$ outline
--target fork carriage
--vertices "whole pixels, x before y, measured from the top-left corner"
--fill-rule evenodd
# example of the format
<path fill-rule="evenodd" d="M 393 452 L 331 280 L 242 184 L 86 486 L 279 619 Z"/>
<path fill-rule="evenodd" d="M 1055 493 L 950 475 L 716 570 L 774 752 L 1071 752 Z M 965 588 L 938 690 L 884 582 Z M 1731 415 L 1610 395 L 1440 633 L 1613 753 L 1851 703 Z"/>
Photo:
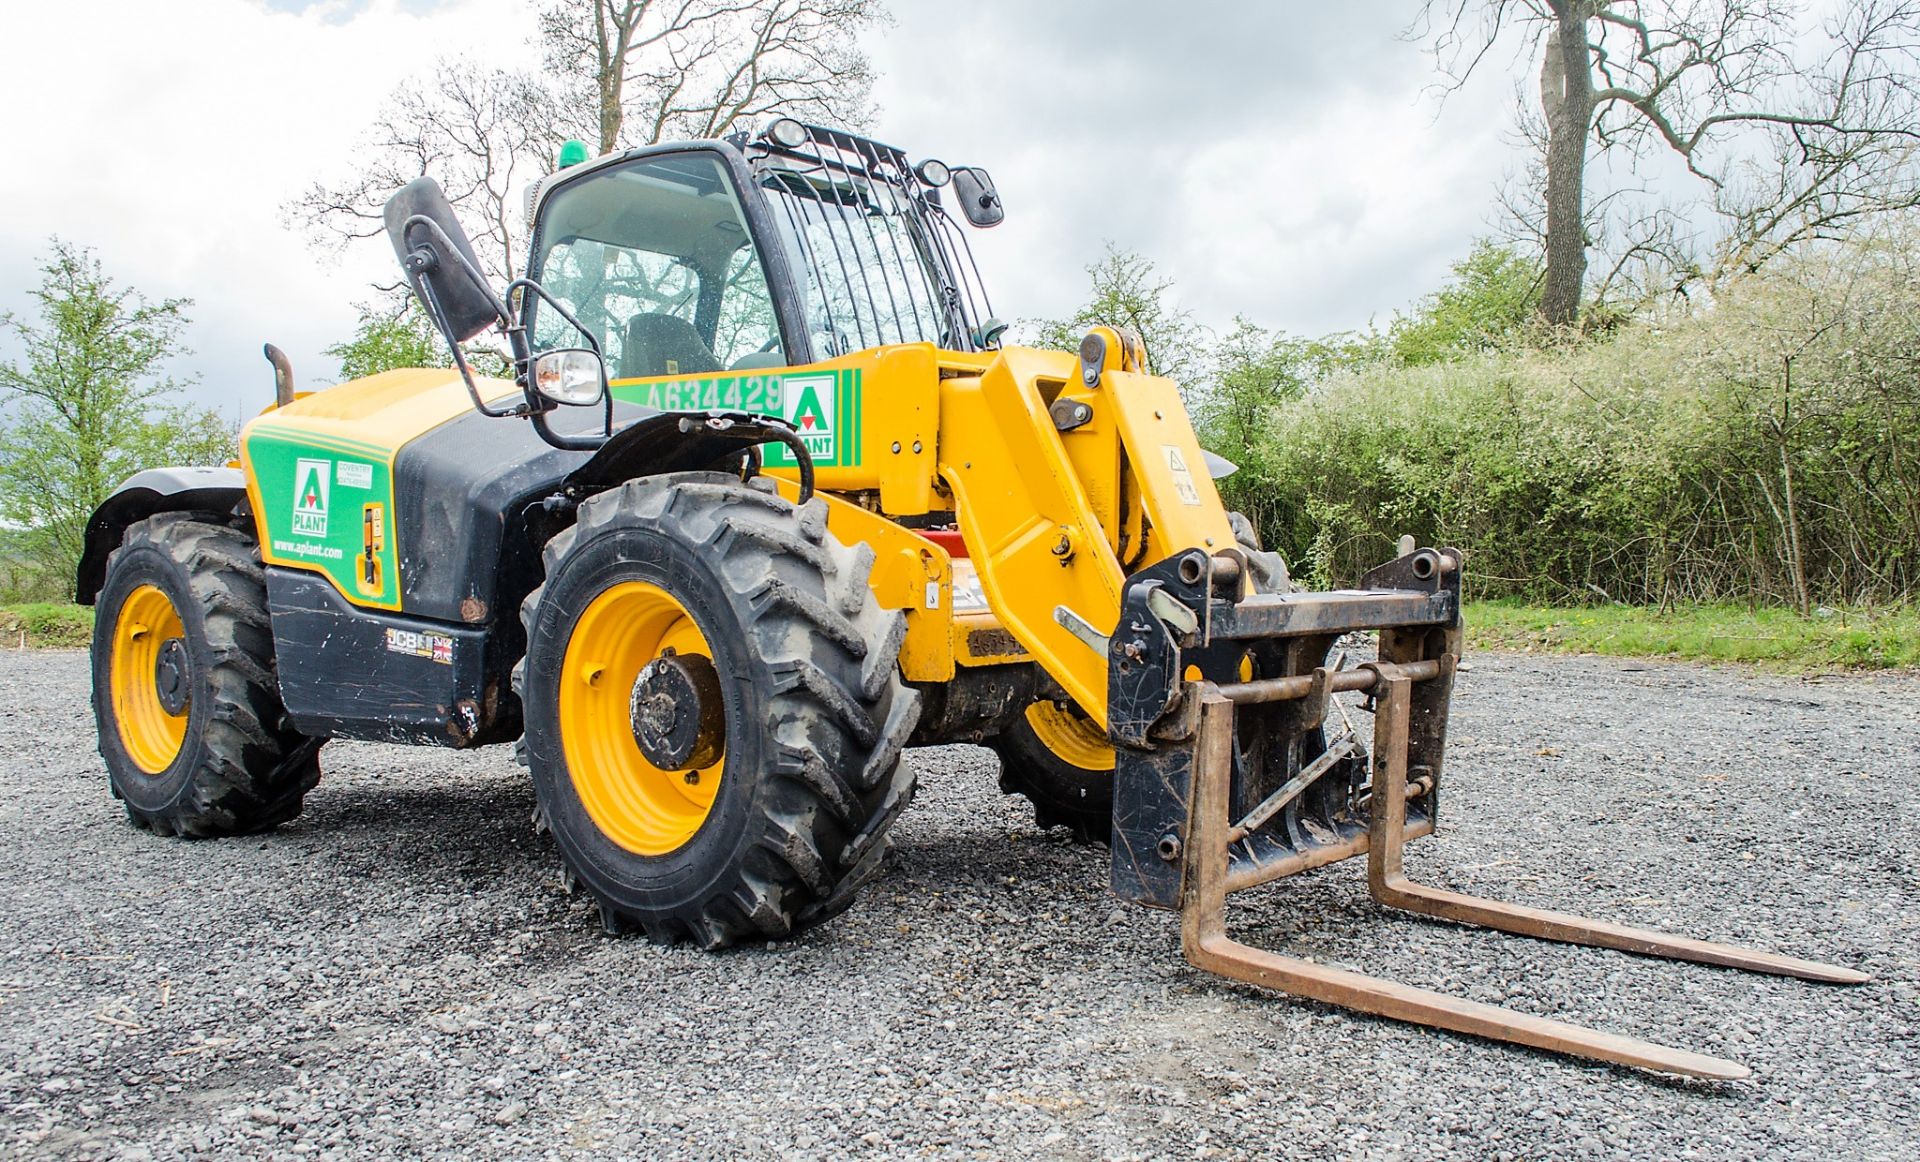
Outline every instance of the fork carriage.
<path fill-rule="evenodd" d="M 1461 647 L 1459 551 L 1419 549 L 1375 570 L 1352 592 L 1240 595 L 1237 557 L 1190 552 L 1130 580 L 1119 628 L 1109 644 L 1112 737 L 1118 748 L 1111 877 L 1116 893 L 1141 904 L 1181 910 L 1184 955 L 1196 968 L 1353 1010 L 1592 1059 L 1705 1078 L 1738 1080 L 1751 1072 L 1738 1063 L 1512 1011 L 1252 948 L 1226 934 L 1227 895 L 1348 858 L 1366 857 L 1370 895 L 1387 907 L 1534 937 L 1832 983 L 1863 983 L 1871 978 L 1850 969 L 1434 889 L 1408 880 L 1401 861 L 1406 842 L 1435 832 L 1450 695 Z M 1350 669 L 1326 659 L 1340 636 L 1369 630 L 1378 633 L 1377 657 Z M 1363 692 L 1374 717 L 1370 741 L 1363 739 L 1334 694 Z M 1341 728 L 1324 739 L 1331 712 Z"/>

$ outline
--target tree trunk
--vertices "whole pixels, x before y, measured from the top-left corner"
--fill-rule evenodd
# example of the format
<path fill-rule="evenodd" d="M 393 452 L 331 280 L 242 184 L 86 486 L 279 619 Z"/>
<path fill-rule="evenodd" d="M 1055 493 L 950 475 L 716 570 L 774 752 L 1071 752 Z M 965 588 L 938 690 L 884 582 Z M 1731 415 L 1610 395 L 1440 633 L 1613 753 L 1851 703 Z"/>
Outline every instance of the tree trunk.
<path fill-rule="evenodd" d="M 615 151 L 623 124 L 624 116 L 617 85 L 602 85 L 602 101 L 599 121 L 600 131 L 599 154 L 604 155 Z"/>
<path fill-rule="evenodd" d="M 1583 201 L 1584 163 L 1593 107 L 1593 95 L 1586 29 L 1590 0 L 1549 0 L 1557 22 L 1549 34 L 1541 74 L 1541 101 L 1547 127 L 1545 214 L 1545 267 L 1539 310 L 1543 320 L 1552 325 L 1570 325 L 1577 320 L 1586 265 Z"/>
<path fill-rule="evenodd" d="M 627 53 L 635 26 L 645 11 L 646 4 L 623 4 L 616 10 L 609 10 L 608 0 L 594 0 L 596 89 L 599 102 L 599 154 L 604 155 L 613 152 L 618 143 L 624 120 L 623 93 Z"/>

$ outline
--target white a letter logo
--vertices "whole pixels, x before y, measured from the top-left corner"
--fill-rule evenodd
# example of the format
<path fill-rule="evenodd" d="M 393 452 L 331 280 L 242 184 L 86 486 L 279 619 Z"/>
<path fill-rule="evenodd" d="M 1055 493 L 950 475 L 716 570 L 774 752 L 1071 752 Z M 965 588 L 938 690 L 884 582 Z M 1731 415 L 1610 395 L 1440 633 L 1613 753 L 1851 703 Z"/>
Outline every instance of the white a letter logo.
<path fill-rule="evenodd" d="M 332 471 L 331 460 L 297 459 L 294 481 L 295 488 L 292 518 L 292 531 L 294 535 L 324 538 L 327 533 L 328 493 Z"/>

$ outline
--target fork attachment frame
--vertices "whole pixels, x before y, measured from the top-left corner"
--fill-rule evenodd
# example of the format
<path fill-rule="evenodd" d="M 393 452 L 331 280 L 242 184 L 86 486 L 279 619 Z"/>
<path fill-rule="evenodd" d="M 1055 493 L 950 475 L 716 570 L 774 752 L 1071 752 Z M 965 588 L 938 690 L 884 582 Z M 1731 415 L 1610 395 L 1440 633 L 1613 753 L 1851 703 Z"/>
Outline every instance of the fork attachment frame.
<path fill-rule="evenodd" d="M 1421 549 L 1370 574 L 1367 582 L 1411 582 L 1406 589 L 1238 598 L 1232 596 L 1231 560 L 1219 557 L 1197 584 L 1182 584 L 1178 568 L 1135 576 L 1112 647 L 1114 687 L 1145 667 L 1174 680 L 1175 694 L 1131 698 L 1132 720 L 1115 707 L 1110 733 L 1121 746 L 1116 774 L 1114 887 L 1136 902 L 1181 909 L 1183 951 L 1192 965 L 1221 975 L 1353 1010 L 1579 1057 L 1681 1075 L 1728 1080 L 1750 1076 L 1739 1063 L 1499 1008 L 1258 949 L 1226 934 L 1225 901 L 1230 892 L 1364 853 L 1372 898 L 1385 906 L 1533 937 L 1832 983 L 1863 983 L 1871 978 L 1850 969 L 1435 889 L 1407 879 L 1401 859 L 1406 841 L 1433 832 L 1447 708 L 1459 645 L 1459 554 Z M 1330 746 L 1317 738 L 1330 710 L 1347 717 L 1330 695 L 1343 690 L 1365 692 L 1374 712 L 1370 754 L 1351 726 Z M 1322 665 L 1333 633 L 1378 629 L 1380 659 L 1349 670 Z M 1131 591 L 1139 583 L 1162 589 L 1196 607 L 1195 631 L 1143 619 L 1149 603 Z M 1171 650 L 1171 664 L 1152 655 L 1155 629 Z M 1158 717 L 1142 712 L 1158 699 Z"/>

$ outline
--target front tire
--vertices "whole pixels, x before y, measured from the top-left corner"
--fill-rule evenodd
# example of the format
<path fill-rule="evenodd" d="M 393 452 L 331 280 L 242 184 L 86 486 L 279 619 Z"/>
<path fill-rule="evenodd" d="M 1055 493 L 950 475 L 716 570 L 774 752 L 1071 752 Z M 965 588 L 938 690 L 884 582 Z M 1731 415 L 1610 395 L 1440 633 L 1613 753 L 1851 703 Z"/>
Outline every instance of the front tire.
<path fill-rule="evenodd" d="M 866 545 L 844 546 L 827 533 L 823 501 L 798 508 L 771 491 L 719 473 L 683 473 L 631 482 L 582 503 L 575 526 L 552 539 L 545 551 L 546 583 L 522 605 L 529 647 L 513 678 L 526 716 L 524 756 L 533 776 L 538 822 L 552 832 L 570 878 L 594 897 L 610 932 L 637 926 L 655 941 L 718 948 L 749 939 L 782 937 L 841 912 L 884 859 L 887 832 L 912 796 L 915 774 L 901 754 L 918 716 L 918 697 L 897 674 L 904 617 L 880 608 L 866 582 L 874 557 Z M 697 661 L 721 714 L 718 754 L 697 746 L 701 760 L 659 766 L 641 746 L 642 705 L 658 689 L 647 683 L 666 656 Z M 668 698 L 658 726 L 684 712 L 704 720 L 707 702 L 684 692 L 681 708 Z"/>
<path fill-rule="evenodd" d="M 235 529 L 189 514 L 163 514 L 132 525 L 110 559 L 99 597 L 90 659 L 99 744 L 114 795 L 123 800 L 131 822 L 162 834 L 205 838 L 265 831 L 296 816 L 320 775 L 317 754 L 321 742 L 291 730 L 279 697 L 263 570 L 250 537 Z"/>

